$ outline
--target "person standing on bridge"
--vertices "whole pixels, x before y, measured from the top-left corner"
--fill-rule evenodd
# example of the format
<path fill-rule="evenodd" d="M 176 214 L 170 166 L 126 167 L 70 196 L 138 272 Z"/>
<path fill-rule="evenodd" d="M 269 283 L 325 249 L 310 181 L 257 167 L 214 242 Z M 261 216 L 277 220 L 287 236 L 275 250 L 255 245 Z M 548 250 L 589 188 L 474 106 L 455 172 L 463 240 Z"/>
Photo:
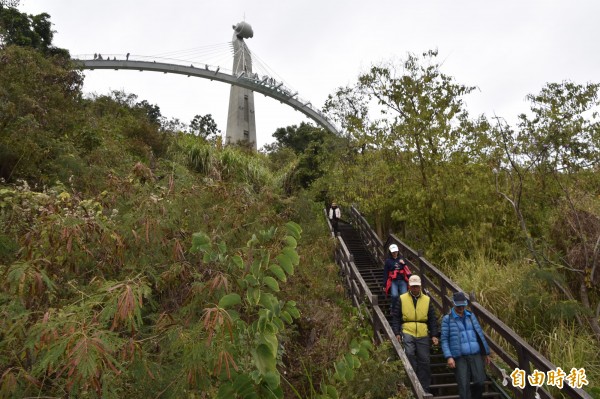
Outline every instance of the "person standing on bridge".
<path fill-rule="evenodd" d="M 430 362 L 430 341 L 436 347 L 439 342 L 438 336 L 439 332 L 436 313 L 430 297 L 421 292 L 421 278 L 417 275 L 412 275 L 408 282 L 408 292 L 400 296 L 399 306 L 395 308 L 392 314 L 392 329 L 398 340 L 403 343 L 406 355 L 424 390 L 429 393 L 431 377 Z"/>
<path fill-rule="evenodd" d="M 462 292 L 453 293 L 454 306 L 450 313 L 444 316 L 442 320 L 441 344 L 444 356 L 447 360 L 447 366 L 454 370 L 458 386 L 459 395 L 461 399 L 481 399 L 483 395 L 483 389 L 486 378 L 484 363 L 490 364 L 490 350 L 481 327 L 474 314 L 466 309 L 468 302 L 466 295 Z"/>
<path fill-rule="evenodd" d="M 338 233 L 338 224 L 339 220 L 341 217 L 341 212 L 336 203 L 332 202 L 330 210 L 329 208 L 329 212 L 328 216 L 335 234 L 337 237 Z"/>
<path fill-rule="evenodd" d="M 391 293 L 391 300 L 390 313 L 392 313 L 399 300 L 399 296 L 407 292 L 408 291 L 407 284 L 410 277 L 411 273 L 403 257 L 399 255 L 399 247 L 395 244 L 391 244 L 389 247 L 390 256 L 385 260 L 382 284 L 382 290 L 385 292 L 386 296 Z"/>

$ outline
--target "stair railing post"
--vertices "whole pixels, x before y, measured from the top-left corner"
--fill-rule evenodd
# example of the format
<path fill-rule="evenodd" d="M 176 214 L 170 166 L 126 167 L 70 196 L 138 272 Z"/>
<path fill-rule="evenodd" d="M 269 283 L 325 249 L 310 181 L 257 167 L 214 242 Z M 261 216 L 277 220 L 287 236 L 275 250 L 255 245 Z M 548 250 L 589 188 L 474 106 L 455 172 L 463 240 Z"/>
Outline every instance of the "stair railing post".
<path fill-rule="evenodd" d="M 450 300 L 448 298 L 448 289 L 446 281 L 443 279 L 441 279 L 441 287 L 440 285 L 442 304 L 442 313 L 445 314 L 449 313 L 451 306 Z"/>
<path fill-rule="evenodd" d="M 530 372 L 530 363 L 528 354 L 523 345 L 518 343 L 517 351 L 518 361 L 518 367 L 525 372 L 527 376 Z M 525 377 L 525 386 L 522 391 L 522 399 L 535 399 L 535 390 L 533 386 L 527 383 L 527 377 Z"/>
<path fill-rule="evenodd" d="M 353 254 L 349 254 L 348 259 L 348 266 L 350 277 L 350 284 L 349 289 L 351 293 L 352 297 L 354 297 L 357 295 L 354 291 L 354 286 L 353 282 L 357 279 L 356 278 L 354 267 L 353 269 L 350 264 L 354 262 L 354 256 Z"/>
<path fill-rule="evenodd" d="M 417 253 L 420 272 L 422 278 L 424 279 L 425 275 L 426 275 L 425 266 L 423 261 L 423 257 L 424 253 L 423 250 L 418 250 Z"/>
<path fill-rule="evenodd" d="M 377 341 L 377 333 L 379 326 L 379 322 L 380 324 L 379 318 L 377 312 L 373 311 L 373 319 L 372 317 L 373 325 L 373 336 Z"/>

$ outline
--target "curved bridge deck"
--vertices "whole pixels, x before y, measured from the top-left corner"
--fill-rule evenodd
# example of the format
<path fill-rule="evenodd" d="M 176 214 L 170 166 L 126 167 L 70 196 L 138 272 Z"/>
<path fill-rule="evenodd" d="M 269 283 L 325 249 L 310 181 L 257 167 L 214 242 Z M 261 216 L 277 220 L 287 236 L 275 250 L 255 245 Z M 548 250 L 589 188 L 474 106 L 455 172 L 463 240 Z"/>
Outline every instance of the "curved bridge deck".
<path fill-rule="evenodd" d="M 150 71 L 185 75 L 189 77 L 197 77 L 227 83 L 260 93 L 286 104 L 310 118 L 327 130 L 339 134 L 337 128 L 319 110 L 314 108 L 311 103 L 298 99 L 298 93 L 293 93 L 282 84 L 267 76 L 260 77 L 256 74 L 243 74 L 236 76 L 221 68 L 207 65 L 196 67 L 194 65 L 186 66 L 169 62 L 160 62 L 144 60 L 128 60 L 121 55 L 120 59 L 115 58 L 99 59 L 73 59 L 74 63 L 84 69 L 91 70 L 99 69 L 116 70 Z"/>
<path fill-rule="evenodd" d="M 423 290 L 431 297 L 439 316 L 448 313 L 451 307 L 451 298 L 453 293 L 462 290 L 452 281 L 422 256 L 393 235 L 389 236 L 385 242 L 380 239 L 356 208 L 349 209 L 350 223 L 340 223 L 335 258 L 351 299 L 356 306 L 364 305 L 378 342 L 389 340 L 403 364 L 415 397 L 445 399 L 458 398 L 454 374 L 448 370 L 441 350 L 431 349 L 431 366 L 432 376 L 431 393 L 424 392 L 400 344 L 395 337 L 390 326 L 389 307 L 389 298 L 385 298 L 380 288 L 383 273 L 384 249 L 394 242 L 399 246 L 401 254 L 406 258 L 413 273 L 421 276 L 423 283 Z M 552 399 L 552 394 L 542 388 L 537 389 L 528 384 L 522 389 L 513 385 L 509 375 L 516 368 L 530 372 L 536 369 L 545 373 L 558 368 L 527 343 L 510 328 L 472 298 L 469 307 L 476 315 L 485 332 L 487 340 L 493 353 L 491 368 L 494 378 L 486 382 L 484 398 L 510 398 L 508 391 L 514 397 L 528 399 Z M 581 389 L 571 387 L 565 383 L 560 393 L 567 397 L 591 399 L 591 396 Z"/>

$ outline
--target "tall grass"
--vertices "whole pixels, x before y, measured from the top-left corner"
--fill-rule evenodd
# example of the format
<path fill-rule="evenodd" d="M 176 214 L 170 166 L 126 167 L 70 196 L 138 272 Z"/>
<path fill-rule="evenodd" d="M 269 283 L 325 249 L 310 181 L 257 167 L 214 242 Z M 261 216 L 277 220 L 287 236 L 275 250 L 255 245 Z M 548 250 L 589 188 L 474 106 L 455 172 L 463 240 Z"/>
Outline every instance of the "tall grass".
<path fill-rule="evenodd" d="M 171 155 L 173 159 L 178 160 L 186 165 L 191 169 L 206 177 L 216 180 L 220 180 L 245 184 L 252 188 L 255 192 L 259 192 L 264 186 L 274 189 L 277 181 L 266 165 L 266 161 L 260 158 L 260 154 L 249 154 L 237 147 L 228 147 L 221 149 L 214 147 L 211 143 L 203 141 L 197 138 L 179 137 L 177 144 L 171 148 Z"/>
<path fill-rule="evenodd" d="M 454 265 L 445 265 L 445 269 L 451 278 L 468 293 L 474 292 L 477 301 L 510 326 L 529 343 L 556 365 L 569 372 L 571 368 L 585 368 L 590 388 L 600 386 L 600 362 L 597 358 L 600 346 L 591 333 L 575 325 L 571 315 L 565 312 L 561 313 L 564 303 L 540 278 L 532 278 L 538 271 L 534 264 L 526 260 L 504 264 L 489 259 L 480 253 L 469 259 L 459 258 Z M 501 346 L 503 340 L 499 339 Z"/>

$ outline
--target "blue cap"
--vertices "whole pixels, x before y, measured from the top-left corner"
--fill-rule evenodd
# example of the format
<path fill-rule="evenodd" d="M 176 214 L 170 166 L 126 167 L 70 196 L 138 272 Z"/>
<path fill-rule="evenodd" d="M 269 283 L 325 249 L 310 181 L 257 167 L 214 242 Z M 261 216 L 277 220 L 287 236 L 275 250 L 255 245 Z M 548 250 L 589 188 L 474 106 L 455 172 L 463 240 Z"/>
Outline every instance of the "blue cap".
<path fill-rule="evenodd" d="M 455 306 L 465 306 L 468 304 L 468 300 L 464 293 L 462 292 L 457 292 L 453 294 L 453 302 Z"/>

